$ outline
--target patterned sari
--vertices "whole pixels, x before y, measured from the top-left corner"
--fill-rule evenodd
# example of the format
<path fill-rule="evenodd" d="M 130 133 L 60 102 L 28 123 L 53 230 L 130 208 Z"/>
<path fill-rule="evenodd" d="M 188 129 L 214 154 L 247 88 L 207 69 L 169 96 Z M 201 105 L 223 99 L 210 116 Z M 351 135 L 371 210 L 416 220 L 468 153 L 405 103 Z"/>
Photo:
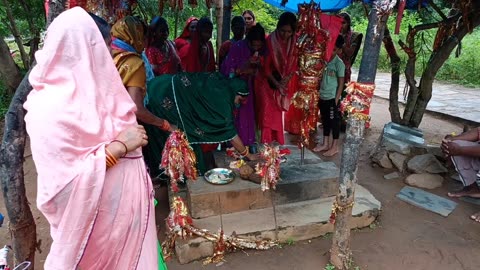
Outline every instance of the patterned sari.
<path fill-rule="evenodd" d="M 275 31 L 267 37 L 267 54 L 263 72 L 258 75 L 255 81 L 255 91 L 257 114 L 257 122 L 261 132 L 261 143 L 269 143 L 276 141 L 281 144 L 284 144 L 284 132 L 282 120 L 283 113 L 282 108 L 280 108 L 274 98 L 275 90 L 271 88 L 268 82 L 268 76 L 275 71 L 279 73 L 282 79 L 289 77 L 290 79 L 287 85 L 287 96 L 290 97 L 295 93 L 295 89 L 297 77 L 295 73 L 297 70 L 297 51 L 295 46 L 296 42 L 296 37 L 294 36 L 286 42 L 282 42 L 277 31 Z M 298 122 L 294 124 L 291 117 L 287 123 L 289 130 L 292 130 L 291 126 L 295 124 L 299 125 L 299 120 L 294 120 Z M 296 110 L 292 105 L 289 110 Z"/>
<path fill-rule="evenodd" d="M 179 70 L 179 66 L 181 62 L 174 45 L 172 41 L 167 40 L 163 46 L 163 48 L 159 48 L 154 46 L 150 46 L 145 49 L 145 53 L 153 69 L 154 75 L 157 76 L 165 74 L 176 74 Z"/>

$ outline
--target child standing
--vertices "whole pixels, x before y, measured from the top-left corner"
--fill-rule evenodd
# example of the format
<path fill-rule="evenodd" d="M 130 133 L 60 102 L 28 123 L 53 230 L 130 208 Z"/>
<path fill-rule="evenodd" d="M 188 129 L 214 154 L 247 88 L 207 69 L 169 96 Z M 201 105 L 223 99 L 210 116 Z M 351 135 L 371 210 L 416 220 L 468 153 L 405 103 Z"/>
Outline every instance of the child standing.
<path fill-rule="evenodd" d="M 340 34 L 336 41 L 334 50 L 332 54 L 332 58 L 325 68 L 320 90 L 320 99 L 319 104 L 323 126 L 323 133 L 324 137 L 322 145 L 318 145 L 312 150 L 315 152 L 326 151 L 323 155 L 328 157 L 333 156 L 338 153 L 338 142 L 340 130 L 340 122 L 339 103 L 344 84 L 345 70 L 345 65 L 338 55 L 341 51 L 344 44 L 344 39 Z"/>

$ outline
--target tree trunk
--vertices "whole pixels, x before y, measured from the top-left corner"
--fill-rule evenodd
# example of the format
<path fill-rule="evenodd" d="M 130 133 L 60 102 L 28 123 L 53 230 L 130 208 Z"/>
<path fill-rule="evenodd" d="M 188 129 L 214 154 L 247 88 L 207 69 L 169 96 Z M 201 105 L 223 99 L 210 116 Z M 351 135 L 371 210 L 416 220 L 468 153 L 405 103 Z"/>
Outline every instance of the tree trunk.
<path fill-rule="evenodd" d="M 18 29 L 13 15 L 10 6 L 7 2 L 6 0 L 3 0 L 3 2 L 9 22 L 9 27 L 15 39 L 15 41 L 19 49 L 24 67 L 25 69 L 29 69 L 29 59 L 27 54 L 23 45 L 23 41 Z"/>
<path fill-rule="evenodd" d="M 10 222 L 9 228 L 12 238 L 12 243 L 14 254 L 15 262 L 20 263 L 28 259 L 32 264 L 31 269 L 34 269 L 34 257 L 37 244 L 36 239 L 36 225 L 26 196 L 23 169 L 24 154 L 26 135 L 23 104 L 32 88 L 28 80 L 28 72 L 18 87 L 12 100 L 8 111 L 5 118 L 5 126 L 2 144 L 0 150 L 0 173 L 1 185 L 5 204 Z M 49 1 L 49 11 L 47 25 L 59 14 L 64 10 L 64 6 L 66 0 L 56 1 Z"/>
<path fill-rule="evenodd" d="M 461 41 L 469 31 L 469 27 L 463 23 L 462 24 L 455 33 L 448 38 L 436 53 L 432 54 L 428 63 L 427 67 L 423 73 L 420 83 L 420 94 L 415 105 L 414 112 L 409 120 L 409 126 L 416 127 L 420 125 L 428 103 L 432 96 L 433 82 L 438 71 L 449 57 L 454 49 Z M 477 27 L 480 23 L 480 19 L 478 15 L 473 23 L 473 28 Z"/>
<path fill-rule="evenodd" d="M 19 68 L 14 61 L 10 53 L 10 50 L 7 44 L 2 37 L 0 39 L 0 78 L 5 84 L 7 88 L 7 93 L 9 97 L 13 96 L 15 90 L 21 82 L 22 78 Z"/>
<path fill-rule="evenodd" d="M 223 0 L 223 24 L 222 39 L 222 43 L 230 38 L 230 27 L 231 23 L 232 7 L 232 0 Z"/>
<path fill-rule="evenodd" d="M 360 149 L 360 145 L 363 140 L 365 126 L 365 122 L 364 118 L 349 114 L 347 122 L 346 138 L 343 144 L 339 183 L 339 191 L 336 197 L 336 204 L 339 208 L 335 211 L 336 215 L 335 222 L 335 228 L 330 251 L 330 261 L 338 270 L 345 270 L 350 268 L 353 260 L 350 245 L 350 223 L 354 201 L 355 185 L 357 182 L 356 174 L 358 165 L 358 160 Z M 373 84 L 375 80 L 380 50 L 388 15 L 396 0 L 378 0 L 374 4 L 369 16 L 369 21 L 358 78 L 359 83 Z M 380 5 L 387 8 L 380 9 Z"/>
<path fill-rule="evenodd" d="M 369 15 L 369 23 L 367 28 L 367 32 L 364 44 L 364 49 L 360 66 L 358 78 L 358 82 L 369 83 L 373 83 L 375 80 L 375 76 L 376 76 L 380 50 L 384 33 L 385 26 L 388 19 L 388 14 L 381 16 L 378 15 L 379 12 L 373 7 Z M 387 2 L 391 2 L 388 0 L 378 0 L 376 3 L 380 1 Z"/>
<path fill-rule="evenodd" d="M 398 100 L 400 69 L 400 58 L 398 55 L 387 25 L 385 29 L 383 41 L 385 48 L 390 59 L 391 65 L 391 84 L 389 96 L 389 109 L 392 122 L 400 124 L 401 120 L 401 117 L 399 109 Z"/>
<path fill-rule="evenodd" d="M 2 143 L 0 150 L 0 177 L 5 204 L 9 219 L 9 228 L 12 238 L 15 263 L 16 264 L 26 261 L 34 262 L 34 258 L 36 246 L 36 227 L 26 194 L 25 189 L 23 169 L 25 141 L 26 139 L 23 104 L 31 88 L 28 82 L 28 76 L 25 76 L 17 90 L 5 118 L 5 130 Z"/>
<path fill-rule="evenodd" d="M 217 46 L 216 55 L 218 55 L 219 51 L 220 48 L 223 42 L 222 36 L 223 30 L 223 26 L 224 16 L 223 18 L 224 12 L 224 7 L 223 0 L 216 0 L 216 12 L 217 32 Z"/>
<path fill-rule="evenodd" d="M 33 20 L 31 16 L 27 16 L 27 20 L 29 27 L 30 33 L 32 36 L 30 42 L 29 63 L 33 63 L 34 61 L 34 55 L 38 48 L 40 40 L 40 33 Z M 25 14 L 31 14 L 31 10 L 26 1 L 24 0 L 19 0 L 24 10 Z"/>
<path fill-rule="evenodd" d="M 414 66 L 415 57 L 411 61 L 410 57 L 405 72 L 407 78 L 407 82 L 411 89 L 409 95 L 402 123 L 411 127 L 419 127 L 429 101 L 431 99 L 434 79 L 438 71 L 449 57 L 452 52 L 470 30 L 480 25 L 480 17 L 478 16 L 471 18 L 471 25 L 465 24 L 465 19 L 460 20 L 456 17 L 451 17 L 447 19 L 455 22 L 459 21 L 460 23 L 453 33 L 444 41 L 438 49 L 431 54 L 429 61 L 422 75 L 418 88 L 414 79 Z M 422 25 L 414 27 L 422 30 L 432 28 L 430 25 Z M 410 45 L 413 49 L 413 40 Z"/>

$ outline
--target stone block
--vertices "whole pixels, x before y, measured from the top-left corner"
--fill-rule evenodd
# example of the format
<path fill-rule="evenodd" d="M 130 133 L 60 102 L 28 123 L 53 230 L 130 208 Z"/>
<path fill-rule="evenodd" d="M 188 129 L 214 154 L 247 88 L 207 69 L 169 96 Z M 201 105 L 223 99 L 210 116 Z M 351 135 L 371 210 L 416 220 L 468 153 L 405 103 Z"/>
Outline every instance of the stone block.
<path fill-rule="evenodd" d="M 383 168 L 385 168 L 389 169 L 393 168 L 393 165 L 388 156 L 388 152 L 383 148 L 379 148 L 371 157 L 373 162 L 377 164 Z"/>
<path fill-rule="evenodd" d="M 189 238 L 185 239 L 177 238 L 175 245 L 175 253 L 178 260 L 180 264 L 184 264 L 213 255 L 214 243 L 200 237 L 196 237 L 194 238 Z"/>
<path fill-rule="evenodd" d="M 406 155 L 410 155 L 411 151 L 411 145 L 405 142 L 395 139 L 384 136 L 382 140 L 381 146 L 386 150 L 390 152 L 395 152 Z"/>
<path fill-rule="evenodd" d="M 195 181 L 188 181 L 188 192 L 187 201 L 193 218 L 202 218 L 222 214 L 228 214 L 248 210 L 268 208 L 272 206 L 272 200 L 277 204 L 282 204 L 332 196 L 337 192 L 339 171 L 338 167 L 332 162 L 324 162 L 309 150 L 305 151 L 305 161 L 304 165 L 300 165 L 300 153 L 298 148 L 292 147 L 292 154 L 287 157 L 287 161 L 281 165 L 280 178 L 273 197 L 268 191 L 262 192 L 259 184 L 244 180 L 237 176 L 234 181 L 226 185 L 213 185 L 207 182 L 201 176 Z M 218 153 L 217 164 L 221 164 L 225 165 L 229 163 L 229 158 L 222 153 Z"/>
<path fill-rule="evenodd" d="M 383 132 L 383 136 L 386 137 L 402 141 L 410 145 L 423 146 L 425 143 L 423 136 L 423 132 L 417 128 L 412 128 L 404 126 L 390 122 L 384 126 Z"/>
<path fill-rule="evenodd" d="M 199 219 L 194 219 L 193 224 L 200 229 L 207 229 L 212 232 L 217 232 L 222 223 L 225 235 L 230 235 L 234 232 L 238 237 L 245 237 L 253 240 L 268 239 L 275 239 L 281 242 L 292 240 L 297 241 L 315 238 L 323 235 L 327 233 L 333 232 L 334 226 L 329 223 L 330 212 L 335 196 L 330 197 L 275 206 L 275 212 L 272 207 L 264 209 L 251 210 L 229 214 L 215 216 Z M 355 194 L 355 204 L 352 210 L 351 228 L 360 228 L 365 227 L 372 223 L 380 213 L 381 208 L 381 204 L 368 190 L 357 184 Z M 183 264 L 213 255 L 213 244 L 202 238 L 198 238 L 185 239 L 177 239 L 176 244 L 176 251 L 179 262 Z"/>
<path fill-rule="evenodd" d="M 400 177 L 399 173 L 397 172 L 392 172 L 394 173 L 389 173 L 391 174 L 384 175 L 384 179 L 389 180 L 396 179 Z"/>
<path fill-rule="evenodd" d="M 426 154 L 422 155 L 419 155 L 414 157 L 408 161 L 407 166 L 408 170 L 409 170 L 415 173 L 431 173 L 436 174 L 443 173 L 447 173 L 448 171 L 436 158 L 434 155 L 430 154 Z"/>
<path fill-rule="evenodd" d="M 436 174 L 422 173 L 420 174 L 412 174 L 410 175 L 405 179 L 405 183 L 411 186 L 413 186 L 426 189 L 434 189 L 442 186 L 444 179 L 442 176 Z"/>
<path fill-rule="evenodd" d="M 400 172 L 404 172 L 406 167 L 407 156 L 404 155 L 396 152 L 392 152 L 388 154 L 388 155 L 390 159 L 393 164 Z"/>
<path fill-rule="evenodd" d="M 437 158 L 441 160 L 445 160 L 445 156 L 440 147 L 440 145 L 427 145 L 426 147 L 427 153 L 429 153 L 433 155 Z"/>

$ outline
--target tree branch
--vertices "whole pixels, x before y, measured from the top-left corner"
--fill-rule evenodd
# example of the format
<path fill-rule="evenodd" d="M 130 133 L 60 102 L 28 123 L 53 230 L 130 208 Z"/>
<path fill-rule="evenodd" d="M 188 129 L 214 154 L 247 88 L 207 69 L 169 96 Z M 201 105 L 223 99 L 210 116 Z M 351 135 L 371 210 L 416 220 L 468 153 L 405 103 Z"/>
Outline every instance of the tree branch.
<path fill-rule="evenodd" d="M 447 17 L 441 10 L 432 0 L 428 0 L 428 4 L 441 16 L 443 20 L 447 20 L 448 19 Z"/>

